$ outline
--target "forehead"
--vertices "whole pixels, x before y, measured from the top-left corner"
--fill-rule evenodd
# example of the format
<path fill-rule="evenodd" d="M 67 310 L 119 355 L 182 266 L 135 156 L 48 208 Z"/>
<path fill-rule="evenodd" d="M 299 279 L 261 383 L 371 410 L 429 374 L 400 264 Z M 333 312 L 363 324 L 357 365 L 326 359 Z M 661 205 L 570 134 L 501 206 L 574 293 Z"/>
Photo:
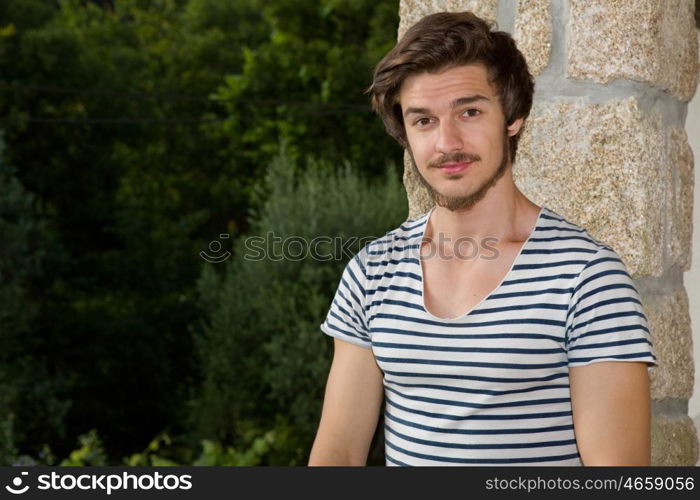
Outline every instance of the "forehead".
<path fill-rule="evenodd" d="M 481 64 L 471 64 L 453 67 L 436 73 L 424 72 L 409 76 L 404 81 L 400 89 L 398 97 L 399 103 L 404 107 L 411 105 L 436 103 L 441 100 L 470 95 L 480 94 L 495 100 L 495 92 L 488 80 L 487 68 Z"/>

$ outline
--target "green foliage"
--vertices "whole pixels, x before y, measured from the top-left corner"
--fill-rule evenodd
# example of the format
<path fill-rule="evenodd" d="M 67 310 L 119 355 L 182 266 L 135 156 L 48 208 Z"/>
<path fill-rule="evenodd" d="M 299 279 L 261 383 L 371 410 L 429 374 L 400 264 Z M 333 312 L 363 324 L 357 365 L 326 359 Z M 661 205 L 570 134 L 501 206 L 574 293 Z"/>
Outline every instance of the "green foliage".
<path fill-rule="evenodd" d="M 4 466 L 12 464 L 17 454 L 17 451 L 15 447 L 15 442 L 13 424 L 13 415 L 5 413 L 0 418 L 0 463 Z"/>
<path fill-rule="evenodd" d="M 33 195 L 27 191 L 18 179 L 16 169 L 4 161 L 4 144 L 0 133 L 0 234 L 2 238 L 0 246 L 0 464 L 9 465 L 17 453 L 16 444 L 21 443 L 39 444 L 53 435 L 63 433 L 67 404 L 58 397 L 63 382 L 59 376 L 52 376 L 49 361 L 45 354 L 43 341 L 32 336 L 40 308 L 36 297 L 37 287 L 36 283 L 44 268 L 44 263 L 51 241 Z"/>
<path fill-rule="evenodd" d="M 177 462 L 158 454 L 164 446 L 167 453 L 167 446 L 171 444 L 170 436 L 163 435 L 151 442 L 147 450 L 142 453 L 135 453 L 123 461 L 125 465 L 135 466 L 158 467 L 180 465 L 225 466 L 249 466 L 260 465 L 263 458 L 270 450 L 275 440 L 275 431 L 269 431 L 262 436 L 256 438 L 249 448 L 239 451 L 231 446 L 223 446 L 219 443 L 206 439 L 201 440 L 201 453 L 194 461 Z"/>
<path fill-rule="evenodd" d="M 42 227 L 35 210 L 33 196 L 25 189 L 17 178 L 15 168 L 4 162 L 4 143 L 0 134 L 0 234 L 2 234 L 2 244 L 0 248 L 0 331 L 7 335 L 11 332 L 27 333 L 36 314 L 36 305 L 30 300 L 23 302 L 27 297 L 29 281 L 36 274 L 46 251 L 36 239 L 41 237 Z M 11 347 L 5 344 L 5 348 Z"/>
<path fill-rule="evenodd" d="M 98 429 L 112 463 L 137 449 L 166 427 L 176 435 L 188 431 L 190 409 L 185 405 L 202 379 L 226 375 L 225 359 L 212 354 L 205 368 L 216 367 L 212 376 L 199 368 L 190 328 L 205 314 L 197 302 L 216 304 L 229 278 L 200 272 L 200 252 L 218 233 L 252 234 L 247 217 L 250 207 L 261 209 L 264 198 L 253 189 L 283 139 L 292 158 L 314 157 L 319 165 L 330 163 L 343 170 L 343 158 L 374 178 L 381 178 L 387 159 L 400 160 L 400 149 L 387 138 L 363 94 L 377 59 L 396 39 L 398 0 L 328 0 L 268 2 L 264 0 L 117 0 L 113 11 L 85 0 L 4 0 L 0 2 L 0 110 L 7 141 L 5 170 L 0 175 L 0 274 L 0 358 L 0 457 L 39 455 L 49 442 L 58 456 L 66 456 L 82 429 Z M 212 429 L 242 450 L 276 426 L 275 410 L 291 404 L 290 425 L 296 430 L 307 414 L 302 396 L 291 398 L 281 370 L 299 370 L 306 378 L 324 371 L 320 360 L 298 368 L 295 350 L 318 349 L 312 333 L 301 333 L 298 340 L 264 341 L 264 357 L 281 358 L 264 366 L 279 373 L 241 379 L 240 385 L 254 380 L 254 387 L 241 390 L 244 397 L 270 388 L 262 403 L 263 424 L 259 424 L 255 401 L 212 395 L 206 399 L 212 417 L 200 416 L 197 431 Z M 296 328 L 310 332 L 337 279 L 335 272 L 308 271 L 297 283 L 293 270 L 282 267 L 281 283 L 250 295 L 258 300 L 281 293 L 280 286 L 305 297 L 274 305 L 274 315 L 300 307 Z M 292 434 L 287 438 L 278 437 L 262 461 L 283 460 L 277 449 L 286 446 L 299 456 L 308 436 Z M 238 340 L 253 352 L 255 321 L 246 320 L 247 334 Z M 354 225 L 352 218 L 339 212 L 332 232 Z M 235 433 L 226 432 L 221 417 L 236 414 Z M 266 336 L 277 323 L 265 318 L 261 325 Z M 352 205 L 326 196 L 324 203 L 340 207 Z M 293 359 L 286 359 L 279 349 L 290 349 Z M 215 322 L 230 324 L 222 311 Z M 302 283 L 323 283 L 307 290 Z M 207 381 L 205 392 L 217 385 Z"/>
<path fill-rule="evenodd" d="M 97 433 L 93 428 L 86 434 L 79 436 L 78 440 L 80 447 L 71 452 L 68 458 L 61 461 L 59 466 L 103 466 L 108 465 L 106 456 L 103 447 L 102 442 Z"/>
<path fill-rule="evenodd" d="M 337 162 L 347 159 L 358 168 L 379 176 L 387 161 L 400 159 L 400 148 L 383 132 L 381 122 L 372 114 L 364 92 L 371 82 L 373 66 L 394 43 L 398 17 L 398 1 L 352 0 L 320 0 L 316 2 L 299 2 L 295 0 L 280 0 L 266 3 L 261 10 L 265 21 L 270 27 L 269 38 L 256 46 L 247 46 L 243 52 L 244 59 L 241 71 L 230 74 L 212 97 L 226 108 L 229 120 L 220 128 L 231 140 L 230 149 L 252 166 L 265 164 L 275 155 L 280 141 L 287 143 L 291 155 L 300 158 L 314 157 Z"/>
<path fill-rule="evenodd" d="M 398 225 L 406 216 L 406 199 L 395 169 L 389 167 L 382 182 L 369 183 L 349 164 L 338 165 L 328 162 L 311 162 L 303 172 L 284 151 L 271 163 L 259 195 L 266 199 L 260 210 L 253 213 L 251 221 L 252 232 L 236 241 L 233 259 L 227 262 L 224 277 L 217 278 L 212 264 L 205 266 L 198 285 L 206 320 L 196 332 L 204 382 L 193 407 L 197 428 L 201 434 L 226 442 L 239 440 L 247 421 L 263 426 L 277 415 L 287 416 L 293 429 L 294 443 L 283 453 L 269 458 L 276 463 L 300 463 L 305 459 L 317 425 L 330 358 L 332 342 L 321 333 L 319 326 L 324 319 L 345 264 L 360 248 L 359 242 L 327 261 L 316 259 L 308 251 L 302 259 L 280 258 L 286 241 L 295 238 L 307 243 L 319 237 L 336 238 L 345 243 L 357 238 L 366 243 Z M 255 258 L 257 243 L 264 240 L 266 256 Z M 273 245 L 273 237 L 281 240 Z"/>
<path fill-rule="evenodd" d="M 24 465 L 29 466 L 33 465 L 64 466 L 103 466 L 108 465 L 106 455 L 102 441 L 95 429 L 91 430 L 78 436 L 78 448 L 73 449 L 65 459 L 58 461 L 51 449 L 50 445 L 44 445 L 42 449 L 36 457 L 30 455 L 24 454 L 16 458 L 13 465 Z"/>
<path fill-rule="evenodd" d="M 224 149 L 226 137 L 210 139 L 199 127 L 198 120 L 211 119 L 216 110 L 207 96 L 221 83 L 224 74 L 241 66 L 239 43 L 257 44 L 267 33 L 254 2 L 171 1 L 151 2 L 119 0 L 113 13 L 79 0 L 23 0 L 2 2 L 1 26 L 13 26 L 0 36 L 0 115 L 7 119 L 8 155 L 19 168 L 16 179 L 37 196 L 46 213 L 46 232 L 56 236 L 37 284 L 39 308 L 28 337 L 42 342 L 42 347 L 28 350 L 35 357 L 51 352 L 51 372 L 60 373 L 67 383 L 66 401 L 72 401 L 65 434 L 45 424 L 51 420 L 29 419 L 46 428 L 35 436 L 66 451 L 77 430 L 94 426 L 111 431 L 104 435 L 109 450 L 118 456 L 148 439 L 167 422 L 177 425 L 182 419 L 181 405 L 196 374 L 190 358 L 191 345 L 187 326 L 196 315 L 192 298 L 200 261 L 198 252 L 219 228 L 242 217 L 247 201 L 246 186 L 255 171 L 240 171 L 232 159 L 216 153 Z M 26 451 L 36 453 L 39 443 L 20 440 Z M 38 118 L 60 121 L 56 124 L 34 121 Z M 123 121 L 93 122 L 94 118 Z M 12 321 L 24 321 L 19 313 Z M 54 414 L 62 420 L 65 411 Z"/>
<path fill-rule="evenodd" d="M 289 436 L 293 430 L 284 418 L 278 418 L 275 427 L 261 434 L 249 434 L 244 441 L 240 442 L 236 447 L 223 445 L 218 442 L 202 438 L 197 449 L 200 453 L 195 457 L 193 448 L 180 445 L 165 432 L 156 437 L 143 452 L 134 454 L 124 459 L 124 464 L 131 466 L 165 466 L 184 465 L 207 466 L 254 466 L 267 463 L 269 455 L 280 449 L 286 449 Z"/>
<path fill-rule="evenodd" d="M 166 432 L 160 434 L 150 442 L 144 451 L 140 453 L 135 453 L 124 459 L 124 464 L 131 466 L 161 466 L 180 465 L 172 459 L 160 455 L 161 449 L 166 449 L 172 445 L 172 440 Z"/>

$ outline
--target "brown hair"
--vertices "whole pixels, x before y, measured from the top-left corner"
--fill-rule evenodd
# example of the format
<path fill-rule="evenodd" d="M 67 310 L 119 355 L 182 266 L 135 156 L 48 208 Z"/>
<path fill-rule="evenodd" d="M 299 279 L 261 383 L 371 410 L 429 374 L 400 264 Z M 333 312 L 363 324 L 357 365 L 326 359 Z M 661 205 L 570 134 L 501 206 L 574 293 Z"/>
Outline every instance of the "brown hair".
<path fill-rule="evenodd" d="M 534 89 L 534 81 L 523 56 L 508 33 L 500 31 L 493 31 L 490 24 L 470 12 L 452 13 L 442 12 L 426 16 L 412 26 L 390 52 L 385 55 L 375 68 L 373 82 L 366 92 L 370 94 L 373 109 L 381 116 L 387 132 L 403 146 L 408 146 L 402 112 L 398 99 L 401 86 L 408 76 L 424 72 L 435 73 L 455 66 L 479 63 L 486 65 L 490 84 L 495 88 L 504 112 L 506 125 L 512 124 L 518 118 L 527 118 L 531 108 Z M 511 161 L 514 161 L 520 132 L 509 138 Z"/>

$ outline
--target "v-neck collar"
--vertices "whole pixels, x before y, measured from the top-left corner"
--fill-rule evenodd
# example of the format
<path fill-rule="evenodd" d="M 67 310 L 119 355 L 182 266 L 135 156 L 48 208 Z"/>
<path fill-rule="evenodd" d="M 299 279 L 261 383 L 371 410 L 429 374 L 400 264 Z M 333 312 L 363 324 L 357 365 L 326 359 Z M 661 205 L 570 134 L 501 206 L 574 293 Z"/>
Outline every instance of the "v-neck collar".
<path fill-rule="evenodd" d="M 515 266 L 521 258 L 524 249 L 528 246 L 543 218 L 543 214 L 547 211 L 546 206 L 541 206 L 535 222 L 526 240 L 515 257 L 509 269 L 495 288 L 470 309 L 459 316 L 451 318 L 441 318 L 432 314 L 427 308 L 425 304 L 425 283 L 421 255 L 421 248 L 426 229 L 432 214 L 436 207 L 434 205 L 425 216 L 417 241 L 418 245 L 418 274 L 420 279 L 421 293 L 421 305 L 423 312 L 433 320 L 450 323 L 465 320 L 470 314 L 479 308 L 492 296 L 497 292 L 512 273 Z"/>

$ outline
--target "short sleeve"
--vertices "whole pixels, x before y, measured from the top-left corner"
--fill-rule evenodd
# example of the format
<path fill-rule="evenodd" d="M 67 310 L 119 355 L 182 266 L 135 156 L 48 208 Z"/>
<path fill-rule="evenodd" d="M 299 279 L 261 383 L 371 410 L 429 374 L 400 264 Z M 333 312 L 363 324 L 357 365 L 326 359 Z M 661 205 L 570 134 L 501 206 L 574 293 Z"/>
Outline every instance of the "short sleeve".
<path fill-rule="evenodd" d="M 356 254 L 348 263 L 343 272 L 335 295 L 324 322 L 320 326 L 321 330 L 326 334 L 365 348 L 371 348 L 371 342 L 367 325 L 365 311 L 366 279 L 365 268 L 360 258 L 360 254 Z"/>
<path fill-rule="evenodd" d="M 623 262 L 612 248 L 605 246 L 599 250 L 582 271 L 574 291 L 567 319 L 567 334 L 566 341 L 569 367 L 582 366 L 595 362 L 608 361 L 636 361 L 648 363 L 649 368 L 657 365 L 646 318 L 639 294 Z"/>

